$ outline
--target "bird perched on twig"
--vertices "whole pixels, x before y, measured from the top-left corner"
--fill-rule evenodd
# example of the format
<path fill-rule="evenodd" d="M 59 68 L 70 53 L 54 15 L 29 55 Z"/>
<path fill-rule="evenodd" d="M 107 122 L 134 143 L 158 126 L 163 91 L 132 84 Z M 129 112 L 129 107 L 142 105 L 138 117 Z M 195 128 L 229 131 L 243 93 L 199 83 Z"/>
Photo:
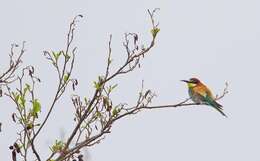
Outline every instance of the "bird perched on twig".
<path fill-rule="evenodd" d="M 187 83 L 189 96 L 190 96 L 193 102 L 200 104 L 205 104 L 213 107 L 214 108 L 224 116 L 227 117 L 227 116 L 223 111 L 222 105 L 221 105 L 218 103 L 216 101 L 208 87 L 202 83 L 199 79 L 195 78 L 192 78 L 188 80 L 180 80 Z"/>

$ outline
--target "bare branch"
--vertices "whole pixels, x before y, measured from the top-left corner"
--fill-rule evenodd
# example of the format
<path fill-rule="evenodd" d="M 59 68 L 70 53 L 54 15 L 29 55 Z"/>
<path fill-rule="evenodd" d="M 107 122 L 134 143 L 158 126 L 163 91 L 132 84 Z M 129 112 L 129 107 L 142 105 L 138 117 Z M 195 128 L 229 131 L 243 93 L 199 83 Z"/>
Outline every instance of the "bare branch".
<path fill-rule="evenodd" d="M 77 19 L 84 17 L 81 15 L 77 15 L 70 24 L 69 29 L 67 36 L 67 42 L 65 51 L 61 51 L 55 55 L 55 53 L 53 53 L 53 57 L 49 52 L 45 51 L 44 50 L 44 55 L 45 55 L 47 59 L 51 61 L 58 73 L 59 79 L 58 89 L 57 90 L 55 96 L 48 112 L 43 122 L 35 133 L 32 139 L 32 144 L 34 144 L 36 138 L 41 131 L 44 126 L 49 118 L 52 111 L 55 105 L 64 92 L 69 82 L 69 78 L 71 75 L 74 64 L 76 48 L 74 47 L 71 52 L 71 54 L 69 54 L 72 42 L 73 42 L 74 36 L 74 32 L 76 25 Z M 62 53 L 64 60 L 63 67 L 61 68 L 59 67 L 58 62 L 59 57 Z M 32 148 L 36 156 L 39 161 L 41 160 L 39 156 L 35 153 L 36 151 L 35 147 L 33 145 Z M 67 69 L 70 70 L 66 73 L 65 73 Z M 71 63 L 68 65 L 69 61 Z"/>
<path fill-rule="evenodd" d="M 17 54 L 16 54 L 14 50 L 19 47 L 17 44 L 12 44 L 11 46 L 11 50 L 9 55 L 10 59 L 8 70 L 7 68 L 0 76 L 0 86 L 4 84 L 9 84 L 15 81 L 16 79 L 14 74 L 15 72 L 19 67 L 19 66 L 22 62 L 22 60 L 21 59 L 25 51 L 25 40 L 22 44 L 22 46 L 19 53 Z M 16 59 L 15 56 L 16 55 L 18 55 Z"/>

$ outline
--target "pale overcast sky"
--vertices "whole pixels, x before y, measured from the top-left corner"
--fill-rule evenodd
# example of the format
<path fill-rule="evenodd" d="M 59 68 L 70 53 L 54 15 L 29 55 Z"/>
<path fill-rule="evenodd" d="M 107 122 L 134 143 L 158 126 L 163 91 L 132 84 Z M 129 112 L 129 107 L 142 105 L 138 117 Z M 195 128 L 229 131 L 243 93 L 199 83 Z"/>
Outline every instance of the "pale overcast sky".
<path fill-rule="evenodd" d="M 109 34 L 113 34 L 112 48 L 113 52 L 113 59 L 118 63 L 122 62 L 125 54 L 122 44 L 124 32 L 138 32 L 141 40 L 148 44 L 150 37 L 150 22 L 146 9 L 151 8 L 161 8 L 156 17 L 160 22 L 160 31 L 155 47 L 144 60 L 141 68 L 130 74 L 114 81 L 120 85 L 114 94 L 115 101 L 134 104 L 142 81 L 145 80 L 145 86 L 156 92 L 158 97 L 154 100 L 154 104 L 170 104 L 176 103 L 188 97 L 186 86 L 180 80 L 196 76 L 209 85 L 215 94 L 222 92 L 226 80 L 230 83 L 230 93 L 219 102 L 224 106 L 224 111 L 230 118 L 225 118 L 213 109 L 206 106 L 148 111 L 143 112 L 116 123 L 113 128 L 111 133 L 98 145 L 88 150 L 89 160 L 94 161 L 171 161 L 175 160 L 182 161 L 255 161 L 260 160 L 260 130 L 258 129 L 260 120 L 259 96 L 260 38 L 260 1 L 254 0 L 218 0 L 214 1 L 204 0 L 127 0 L 92 1 L 86 0 L 47 0 L 43 1 L 28 0 L 24 1 L 14 0 L 5 1 L 1 0 L 0 11 L 1 27 L 0 31 L 1 71 L 3 71 L 8 63 L 8 55 L 11 43 L 20 43 L 25 40 L 27 49 L 24 59 L 24 64 L 31 64 L 35 66 L 42 83 L 37 87 L 39 99 L 43 102 L 41 115 L 45 116 L 47 110 L 55 93 L 56 78 L 55 71 L 43 56 L 42 50 L 62 50 L 65 45 L 65 35 L 68 29 L 68 24 L 75 15 L 83 13 L 84 17 L 78 24 L 75 40 L 78 50 L 75 68 L 73 76 L 78 78 L 80 83 L 77 93 L 83 96 L 91 96 L 93 89 L 93 81 L 104 71 Z M 72 131 L 72 116 L 73 108 L 69 99 L 72 91 L 68 90 L 56 107 L 38 140 L 43 157 L 49 154 L 49 147 L 63 130 L 66 135 Z M 16 127 L 11 121 L 11 114 L 15 107 L 7 98 L 3 97 L 0 100 L 0 121 L 3 125 L 0 135 L 0 160 L 11 160 L 11 153 L 8 147 L 16 138 Z"/>

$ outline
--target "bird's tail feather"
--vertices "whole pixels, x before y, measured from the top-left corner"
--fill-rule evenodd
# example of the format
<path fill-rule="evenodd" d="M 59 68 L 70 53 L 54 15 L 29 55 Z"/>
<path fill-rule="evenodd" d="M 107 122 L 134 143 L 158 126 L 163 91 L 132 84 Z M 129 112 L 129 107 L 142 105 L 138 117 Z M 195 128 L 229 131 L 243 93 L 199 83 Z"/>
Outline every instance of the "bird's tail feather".
<path fill-rule="evenodd" d="M 227 117 L 227 115 L 223 112 L 221 106 L 220 108 L 218 107 L 214 107 L 213 105 L 214 109 L 215 109 L 219 112 L 224 116 Z"/>
<path fill-rule="evenodd" d="M 212 99 L 208 99 L 207 101 L 209 104 L 210 105 L 213 107 L 224 116 L 227 117 L 227 115 L 221 110 L 223 110 L 222 105 L 218 103 L 214 100 Z"/>
<path fill-rule="evenodd" d="M 213 103 L 213 104 L 219 108 L 223 109 L 222 108 L 223 106 L 214 100 Z"/>
<path fill-rule="evenodd" d="M 221 110 L 223 110 L 222 106 L 223 108 L 223 106 L 215 101 L 216 100 L 212 100 L 211 102 L 210 100 L 210 105 Z"/>

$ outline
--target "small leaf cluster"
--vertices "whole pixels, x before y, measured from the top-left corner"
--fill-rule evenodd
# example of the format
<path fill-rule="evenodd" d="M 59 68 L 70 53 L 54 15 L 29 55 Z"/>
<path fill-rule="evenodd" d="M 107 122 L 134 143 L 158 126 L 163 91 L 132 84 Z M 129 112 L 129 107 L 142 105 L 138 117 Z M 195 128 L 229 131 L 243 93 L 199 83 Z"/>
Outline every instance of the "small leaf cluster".
<path fill-rule="evenodd" d="M 55 142 L 50 149 L 51 149 L 52 152 L 56 153 L 61 152 L 65 145 L 65 143 L 63 141 L 59 140 L 55 140 Z"/>

